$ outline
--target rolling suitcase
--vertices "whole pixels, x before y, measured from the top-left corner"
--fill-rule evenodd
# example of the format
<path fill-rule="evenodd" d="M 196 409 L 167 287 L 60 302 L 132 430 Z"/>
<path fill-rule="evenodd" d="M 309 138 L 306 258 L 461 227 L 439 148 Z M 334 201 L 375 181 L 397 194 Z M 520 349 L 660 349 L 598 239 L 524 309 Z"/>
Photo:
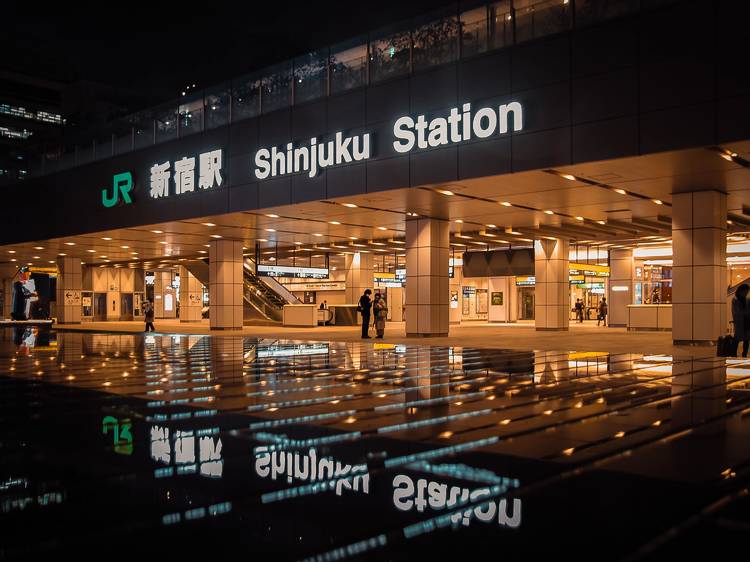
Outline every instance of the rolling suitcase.
<path fill-rule="evenodd" d="M 734 334 L 729 333 L 723 336 L 720 336 L 717 341 L 717 357 L 736 357 L 739 343 L 739 341 Z"/>

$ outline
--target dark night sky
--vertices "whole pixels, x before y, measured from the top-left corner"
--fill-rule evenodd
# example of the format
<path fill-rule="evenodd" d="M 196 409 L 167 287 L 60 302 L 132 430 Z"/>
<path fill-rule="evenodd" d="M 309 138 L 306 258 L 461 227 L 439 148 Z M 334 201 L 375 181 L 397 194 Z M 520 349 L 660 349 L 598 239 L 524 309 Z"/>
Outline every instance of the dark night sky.
<path fill-rule="evenodd" d="M 101 7 L 95 14 L 90 9 L 66 7 L 58 16 L 39 7 L 37 13 L 24 13 L 15 6 L 4 8 L 5 23 L 0 24 L 0 68 L 35 76 L 65 81 L 83 79 L 139 91 L 153 101 L 175 98 L 186 84 L 197 82 L 199 87 L 212 84 L 375 29 L 451 4 L 445 0 L 379 0 L 375 2 L 337 2 L 324 0 L 299 4 L 274 0 L 256 1 L 241 3 L 184 3 L 185 8 L 169 11 L 155 7 L 157 3 L 122 3 L 122 12 L 117 12 L 117 3 L 86 4 Z"/>

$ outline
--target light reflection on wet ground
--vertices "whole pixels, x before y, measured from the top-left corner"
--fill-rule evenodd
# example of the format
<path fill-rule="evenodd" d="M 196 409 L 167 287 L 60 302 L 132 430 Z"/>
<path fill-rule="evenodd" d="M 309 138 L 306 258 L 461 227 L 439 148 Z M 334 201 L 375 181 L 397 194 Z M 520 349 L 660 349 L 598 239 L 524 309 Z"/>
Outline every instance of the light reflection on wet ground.
<path fill-rule="evenodd" d="M 0 559 L 28 559 L 55 552 L 91 552 L 106 546 L 131 555 L 250 555 L 280 559 L 480 559 L 515 558 L 574 551 L 579 559 L 647 559 L 696 550 L 703 540 L 740 541 L 750 522 L 745 493 L 750 465 L 750 395 L 750 363 L 746 360 L 690 357 L 584 352 L 544 352 L 372 344 L 292 342 L 235 337 L 126 335 L 6 330 L 0 333 L 0 525 Z"/>

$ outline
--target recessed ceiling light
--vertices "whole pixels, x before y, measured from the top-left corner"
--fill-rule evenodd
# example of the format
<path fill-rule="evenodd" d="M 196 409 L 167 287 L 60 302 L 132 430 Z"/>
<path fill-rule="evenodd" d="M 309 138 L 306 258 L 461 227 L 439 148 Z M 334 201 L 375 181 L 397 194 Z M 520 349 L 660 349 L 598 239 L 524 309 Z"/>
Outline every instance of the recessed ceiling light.
<path fill-rule="evenodd" d="M 561 174 L 561 177 L 568 180 L 575 181 L 576 179 L 576 177 L 570 174 Z"/>
<path fill-rule="evenodd" d="M 377 229 L 383 231 L 387 230 L 387 228 L 382 226 L 378 226 L 380 227 L 377 227 Z"/>
<path fill-rule="evenodd" d="M 88 249 L 87 252 L 91 253 L 95 253 L 95 250 L 93 249 Z"/>
<path fill-rule="evenodd" d="M 341 223 L 337 221 L 329 221 L 329 224 L 336 225 L 340 225 Z"/>
<path fill-rule="evenodd" d="M 500 203 L 502 205 L 508 207 L 512 206 L 512 204 L 510 202 L 504 201 Z"/>
<path fill-rule="evenodd" d="M 453 196 L 454 194 L 455 193 L 449 190 L 438 189 L 437 192 L 447 196 Z"/>
<path fill-rule="evenodd" d="M 165 241 L 160 241 L 159 243 L 163 245 L 169 244 Z"/>
<path fill-rule="evenodd" d="M 545 210 L 544 213 L 549 215 L 553 215 L 554 213 L 553 211 L 549 210 Z"/>
<path fill-rule="evenodd" d="M 76 245 L 75 244 L 74 242 L 65 242 L 65 245 L 72 246 Z"/>
<path fill-rule="evenodd" d="M 357 208 L 357 205 L 352 203 L 343 203 L 342 205 L 346 207 L 353 208 Z"/>
<path fill-rule="evenodd" d="M 272 218 L 279 218 L 279 215 L 275 214 L 266 214 L 267 217 Z"/>
<path fill-rule="evenodd" d="M 15 250 L 9 250 L 8 253 L 13 254 L 17 253 L 16 252 Z"/>
<path fill-rule="evenodd" d="M 102 237 L 103 240 L 107 241 L 111 241 L 113 239 L 110 237 Z"/>
<path fill-rule="evenodd" d="M 297 246 L 304 244 L 301 242 L 297 242 L 299 241 L 293 243 L 296 245 L 299 245 Z"/>
<path fill-rule="evenodd" d="M 487 224 L 486 226 L 489 228 L 497 228 L 497 226 L 493 224 Z"/>
<path fill-rule="evenodd" d="M 313 233 L 313 236 L 320 237 L 324 236 L 320 233 Z"/>
<path fill-rule="evenodd" d="M 98 257 L 102 258 L 106 258 L 109 256 L 105 255 L 102 255 Z"/>
<path fill-rule="evenodd" d="M 207 253 L 207 251 L 203 250 L 199 250 L 198 253 L 202 253 L 203 254 Z"/>
<path fill-rule="evenodd" d="M 162 234 L 164 232 L 161 230 L 151 230 L 152 233 L 158 234 Z"/>
<path fill-rule="evenodd" d="M 35 259 L 40 259 L 40 256 L 32 256 L 34 260 Z"/>
<path fill-rule="evenodd" d="M 662 205 L 664 203 L 661 200 L 657 199 L 652 199 L 652 202 L 658 205 Z"/>
<path fill-rule="evenodd" d="M 68 254 L 64 253 L 58 253 L 58 256 L 65 256 Z"/>
<path fill-rule="evenodd" d="M 129 246 L 125 245 L 122 245 L 121 248 L 124 249 L 129 249 Z"/>
<path fill-rule="evenodd" d="M 455 222 L 457 223 L 461 223 L 461 225 L 464 221 L 460 219 L 456 219 Z"/>
<path fill-rule="evenodd" d="M 272 228 L 266 228 L 265 230 L 268 232 L 276 232 L 276 230 Z"/>
<path fill-rule="evenodd" d="M 213 223 L 209 222 L 204 222 L 206 223 L 202 223 L 203 225 L 208 227 L 212 227 L 217 226 Z"/>
<path fill-rule="evenodd" d="M 39 250 L 43 250 L 44 248 L 40 246 L 36 246 L 32 249 Z"/>
<path fill-rule="evenodd" d="M 580 216 L 576 216 L 575 219 L 579 221 L 584 221 L 584 217 Z"/>
<path fill-rule="evenodd" d="M 267 242 L 268 240 L 264 238 L 258 238 L 260 239 L 256 239 L 260 242 Z"/>
<path fill-rule="evenodd" d="M 628 194 L 627 193 L 624 189 L 619 188 L 615 188 L 614 191 L 619 194 L 624 195 Z"/>
<path fill-rule="evenodd" d="M 18 261 L 14 258 L 13 258 L 9 261 L 14 262 Z"/>
<path fill-rule="evenodd" d="M 209 235 L 213 238 L 222 238 L 222 236 L 217 234 L 212 234 L 214 235 Z"/>

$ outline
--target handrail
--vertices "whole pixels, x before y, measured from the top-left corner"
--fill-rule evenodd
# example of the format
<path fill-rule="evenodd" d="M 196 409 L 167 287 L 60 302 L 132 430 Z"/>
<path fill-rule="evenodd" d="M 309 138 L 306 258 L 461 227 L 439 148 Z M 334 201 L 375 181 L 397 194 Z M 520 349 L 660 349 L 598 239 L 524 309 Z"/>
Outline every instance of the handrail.
<path fill-rule="evenodd" d="M 266 276 L 261 276 L 257 275 L 257 268 L 254 260 L 247 257 L 245 259 L 245 266 L 252 271 L 259 281 L 268 287 L 272 291 L 286 301 L 286 304 L 303 304 L 301 300 L 297 297 L 282 284 L 272 277 Z"/>

